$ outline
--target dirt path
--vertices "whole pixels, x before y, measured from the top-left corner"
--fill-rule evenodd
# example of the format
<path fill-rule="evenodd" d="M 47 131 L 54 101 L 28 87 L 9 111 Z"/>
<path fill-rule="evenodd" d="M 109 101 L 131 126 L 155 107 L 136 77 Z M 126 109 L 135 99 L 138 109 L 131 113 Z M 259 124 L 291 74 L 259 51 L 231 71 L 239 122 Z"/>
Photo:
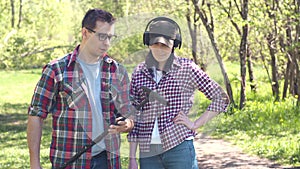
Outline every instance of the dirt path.
<path fill-rule="evenodd" d="M 286 169 L 288 168 L 279 165 L 266 159 L 262 159 L 258 157 L 247 155 L 243 153 L 241 149 L 225 141 L 217 139 L 206 138 L 201 139 L 197 137 L 194 142 L 195 147 L 198 158 L 198 164 L 200 169 L 270 169 L 268 168 L 277 169 Z"/>

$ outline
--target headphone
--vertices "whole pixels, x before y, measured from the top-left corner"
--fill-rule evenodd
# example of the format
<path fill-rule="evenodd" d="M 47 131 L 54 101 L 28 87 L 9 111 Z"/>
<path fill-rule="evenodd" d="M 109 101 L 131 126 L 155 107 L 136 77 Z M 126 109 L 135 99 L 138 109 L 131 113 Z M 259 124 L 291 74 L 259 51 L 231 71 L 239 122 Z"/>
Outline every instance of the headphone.
<path fill-rule="evenodd" d="M 179 35 L 177 32 L 176 34 L 176 38 L 174 39 L 174 43 L 173 47 L 176 48 L 177 46 L 180 50 L 182 44 L 181 35 L 181 31 L 179 25 L 173 20 L 169 18 L 165 17 L 158 17 L 156 18 L 155 18 L 149 21 L 146 27 L 145 31 L 143 35 L 143 41 L 144 45 L 145 45 L 149 46 L 150 38 L 150 34 L 152 34 L 148 31 L 147 30 L 149 26 L 153 22 L 162 21 L 166 21 L 176 26 L 178 31 L 179 31 Z"/>

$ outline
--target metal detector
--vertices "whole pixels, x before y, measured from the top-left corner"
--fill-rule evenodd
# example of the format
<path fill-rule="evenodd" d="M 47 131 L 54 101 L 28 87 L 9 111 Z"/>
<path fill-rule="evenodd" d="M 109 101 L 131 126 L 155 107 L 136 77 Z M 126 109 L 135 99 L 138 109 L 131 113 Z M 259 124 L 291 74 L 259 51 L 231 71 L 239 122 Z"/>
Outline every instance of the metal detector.
<path fill-rule="evenodd" d="M 75 161 L 84 153 L 94 146 L 96 144 L 102 140 L 108 133 L 108 127 L 105 131 L 98 136 L 89 144 L 85 146 L 84 147 L 81 151 L 78 152 L 71 158 L 61 166 L 55 169 L 64 169 L 69 165 Z M 167 101 L 161 96 L 156 92 L 144 86 L 141 87 L 141 88 L 146 95 L 146 97 L 140 104 L 136 106 L 136 110 L 138 111 L 150 100 L 156 100 L 160 103 L 166 106 L 168 106 L 169 105 Z M 135 113 L 136 112 L 129 112 L 126 116 L 115 122 L 116 125 L 118 122 L 119 121 L 123 121 L 127 118 Z"/>

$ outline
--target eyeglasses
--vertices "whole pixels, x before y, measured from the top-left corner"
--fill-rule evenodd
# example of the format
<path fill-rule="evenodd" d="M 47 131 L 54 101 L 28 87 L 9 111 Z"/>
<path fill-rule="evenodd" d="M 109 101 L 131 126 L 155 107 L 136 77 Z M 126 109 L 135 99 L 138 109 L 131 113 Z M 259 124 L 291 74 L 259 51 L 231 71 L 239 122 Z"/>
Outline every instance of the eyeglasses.
<path fill-rule="evenodd" d="M 97 35 L 100 41 L 103 41 L 107 39 L 110 41 L 112 41 L 118 37 L 115 35 L 110 35 L 103 33 L 96 33 L 97 32 L 87 27 L 84 27 L 91 32 L 95 33 Z"/>

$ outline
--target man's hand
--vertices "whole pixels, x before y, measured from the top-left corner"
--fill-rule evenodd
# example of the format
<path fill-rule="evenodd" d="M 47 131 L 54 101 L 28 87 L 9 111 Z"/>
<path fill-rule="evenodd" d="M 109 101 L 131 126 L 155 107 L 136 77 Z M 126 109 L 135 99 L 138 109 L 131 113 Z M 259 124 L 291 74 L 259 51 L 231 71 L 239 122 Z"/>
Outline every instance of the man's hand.
<path fill-rule="evenodd" d="M 133 128 L 134 124 L 133 125 L 133 120 L 130 119 L 120 120 L 124 117 L 119 117 L 115 120 L 117 121 L 117 125 L 110 125 L 110 126 L 108 130 L 109 133 L 112 134 L 116 134 L 122 132 L 128 132 Z"/>

